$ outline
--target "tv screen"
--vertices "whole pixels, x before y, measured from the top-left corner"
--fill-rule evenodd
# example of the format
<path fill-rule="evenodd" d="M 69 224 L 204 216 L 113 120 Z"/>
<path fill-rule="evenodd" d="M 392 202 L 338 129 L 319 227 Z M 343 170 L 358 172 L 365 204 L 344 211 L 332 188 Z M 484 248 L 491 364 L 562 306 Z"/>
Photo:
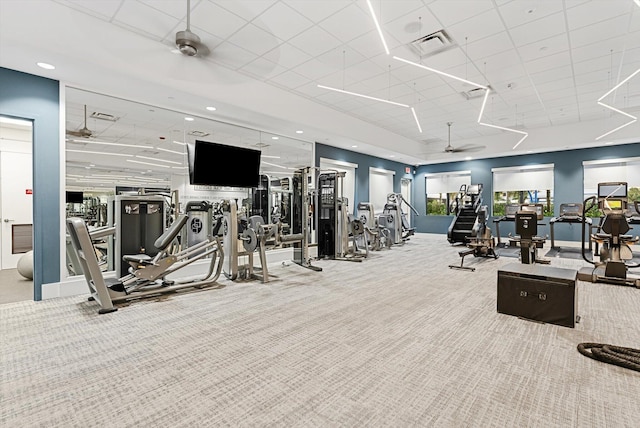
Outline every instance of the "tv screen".
<path fill-rule="evenodd" d="M 187 144 L 189 167 L 190 184 L 195 185 L 227 186 L 234 187 L 258 187 L 259 183 L 260 157 L 262 151 L 196 140 L 195 144 Z"/>
<path fill-rule="evenodd" d="M 75 191 L 66 191 L 66 203 L 78 203 L 82 204 L 83 202 L 83 192 Z"/>
<path fill-rule="evenodd" d="M 611 197 L 618 198 L 627 198 L 627 183 L 621 183 L 598 183 L 598 197 L 603 198 L 607 198 Z"/>

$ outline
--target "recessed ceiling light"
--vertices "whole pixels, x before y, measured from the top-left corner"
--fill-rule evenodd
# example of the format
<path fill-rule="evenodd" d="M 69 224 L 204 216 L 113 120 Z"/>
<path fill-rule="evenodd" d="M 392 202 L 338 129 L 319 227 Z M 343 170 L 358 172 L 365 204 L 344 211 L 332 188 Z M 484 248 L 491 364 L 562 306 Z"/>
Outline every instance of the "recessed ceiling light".
<path fill-rule="evenodd" d="M 207 108 L 206 106 L 206 110 L 211 111 L 216 111 L 216 108 L 212 106 L 208 106 Z"/>
<path fill-rule="evenodd" d="M 357 148 L 359 146 L 355 145 L 350 146 L 353 148 Z"/>
<path fill-rule="evenodd" d="M 55 69 L 55 66 L 47 63 L 42 62 L 38 62 L 37 65 L 42 68 L 44 69 L 51 70 Z"/>
<path fill-rule="evenodd" d="M 89 164 L 90 167 L 95 167 L 95 164 Z"/>
<path fill-rule="evenodd" d="M 468 156 L 464 158 L 466 159 L 464 160 L 471 160 L 474 158 L 470 156 Z"/>
<path fill-rule="evenodd" d="M 273 140 L 277 140 L 280 138 L 276 136 L 272 136 L 271 139 Z"/>
<path fill-rule="evenodd" d="M 395 158 L 395 155 L 390 155 L 387 157 L 391 158 Z"/>
<path fill-rule="evenodd" d="M 614 143 L 612 142 L 605 142 L 605 145 L 611 145 Z"/>
<path fill-rule="evenodd" d="M 187 121 L 194 121 L 194 118 L 190 117 L 185 117 L 184 120 Z"/>
<path fill-rule="evenodd" d="M 299 134 L 303 134 L 304 131 L 300 130 L 297 130 L 296 133 Z"/>

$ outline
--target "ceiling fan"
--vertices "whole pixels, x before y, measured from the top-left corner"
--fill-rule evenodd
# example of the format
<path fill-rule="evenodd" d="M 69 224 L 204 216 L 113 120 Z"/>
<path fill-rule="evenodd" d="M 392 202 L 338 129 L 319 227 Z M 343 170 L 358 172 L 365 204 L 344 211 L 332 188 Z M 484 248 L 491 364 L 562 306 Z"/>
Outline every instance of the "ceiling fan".
<path fill-rule="evenodd" d="M 447 122 L 448 128 L 448 141 L 447 145 L 444 149 L 444 153 L 449 153 L 472 152 L 476 152 L 482 150 L 487 146 L 482 146 L 469 144 L 462 146 L 456 148 L 451 145 L 451 127 L 454 122 Z"/>
<path fill-rule="evenodd" d="M 187 25 L 185 30 L 179 31 L 176 34 L 175 44 L 179 51 L 184 55 L 202 57 L 209 54 L 209 49 L 201 41 L 200 37 L 191 31 L 190 26 L 190 15 L 191 9 L 190 4 L 190 0 L 187 0 Z"/>
<path fill-rule="evenodd" d="M 82 128 L 76 131 L 72 130 L 66 130 L 66 134 L 71 136 L 85 138 L 89 138 L 93 136 L 93 131 L 87 128 L 87 106 L 85 103 L 84 108 L 84 124 Z"/>

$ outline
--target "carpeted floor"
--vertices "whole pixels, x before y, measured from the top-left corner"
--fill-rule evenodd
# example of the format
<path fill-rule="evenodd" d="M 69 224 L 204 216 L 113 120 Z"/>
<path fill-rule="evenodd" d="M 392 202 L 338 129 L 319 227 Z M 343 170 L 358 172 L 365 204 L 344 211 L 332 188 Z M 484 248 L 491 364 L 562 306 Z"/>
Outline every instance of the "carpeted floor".
<path fill-rule="evenodd" d="M 271 272 L 279 277 L 269 284 L 225 282 L 224 288 L 131 303 L 113 314 L 97 315 L 96 306 L 81 296 L 38 302 L 13 303 L 0 306 L 0 402 L 0 427 L 81 427 L 306 426 L 565 427 L 638 426 L 640 373 L 600 363 L 581 356 L 575 349 L 579 342 L 603 342 L 640 349 L 640 289 L 582 282 L 578 286 L 578 311 L 583 321 L 574 329 L 527 321 L 496 312 L 496 270 L 515 259 L 468 259 L 468 265 L 478 267 L 475 272 L 452 270 L 446 266 L 459 261 L 458 248 L 449 246 L 444 236 L 419 234 L 402 247 L 375 253 L 363 263 L 319 261 L 323 272 L 311 272 L 294 265 L 273 267 Z M 551 265 L 570 268 L 584 265 L 581 261 L 556 258 Z"/>

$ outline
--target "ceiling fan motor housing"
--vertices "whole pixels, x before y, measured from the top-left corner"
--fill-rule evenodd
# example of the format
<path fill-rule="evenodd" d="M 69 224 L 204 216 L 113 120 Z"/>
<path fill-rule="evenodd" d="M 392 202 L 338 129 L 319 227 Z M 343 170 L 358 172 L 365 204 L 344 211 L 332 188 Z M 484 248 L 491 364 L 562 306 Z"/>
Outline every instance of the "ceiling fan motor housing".
<path fill-rule="evenodd" d="M 176 45 L 182 54 L 189 56 L 193 56 L 197 55 L 198 51 L 197 47 L 200 43 L 200 38 L 195 34 L 188 30 L 184 30 L 176 33 Z"/>

